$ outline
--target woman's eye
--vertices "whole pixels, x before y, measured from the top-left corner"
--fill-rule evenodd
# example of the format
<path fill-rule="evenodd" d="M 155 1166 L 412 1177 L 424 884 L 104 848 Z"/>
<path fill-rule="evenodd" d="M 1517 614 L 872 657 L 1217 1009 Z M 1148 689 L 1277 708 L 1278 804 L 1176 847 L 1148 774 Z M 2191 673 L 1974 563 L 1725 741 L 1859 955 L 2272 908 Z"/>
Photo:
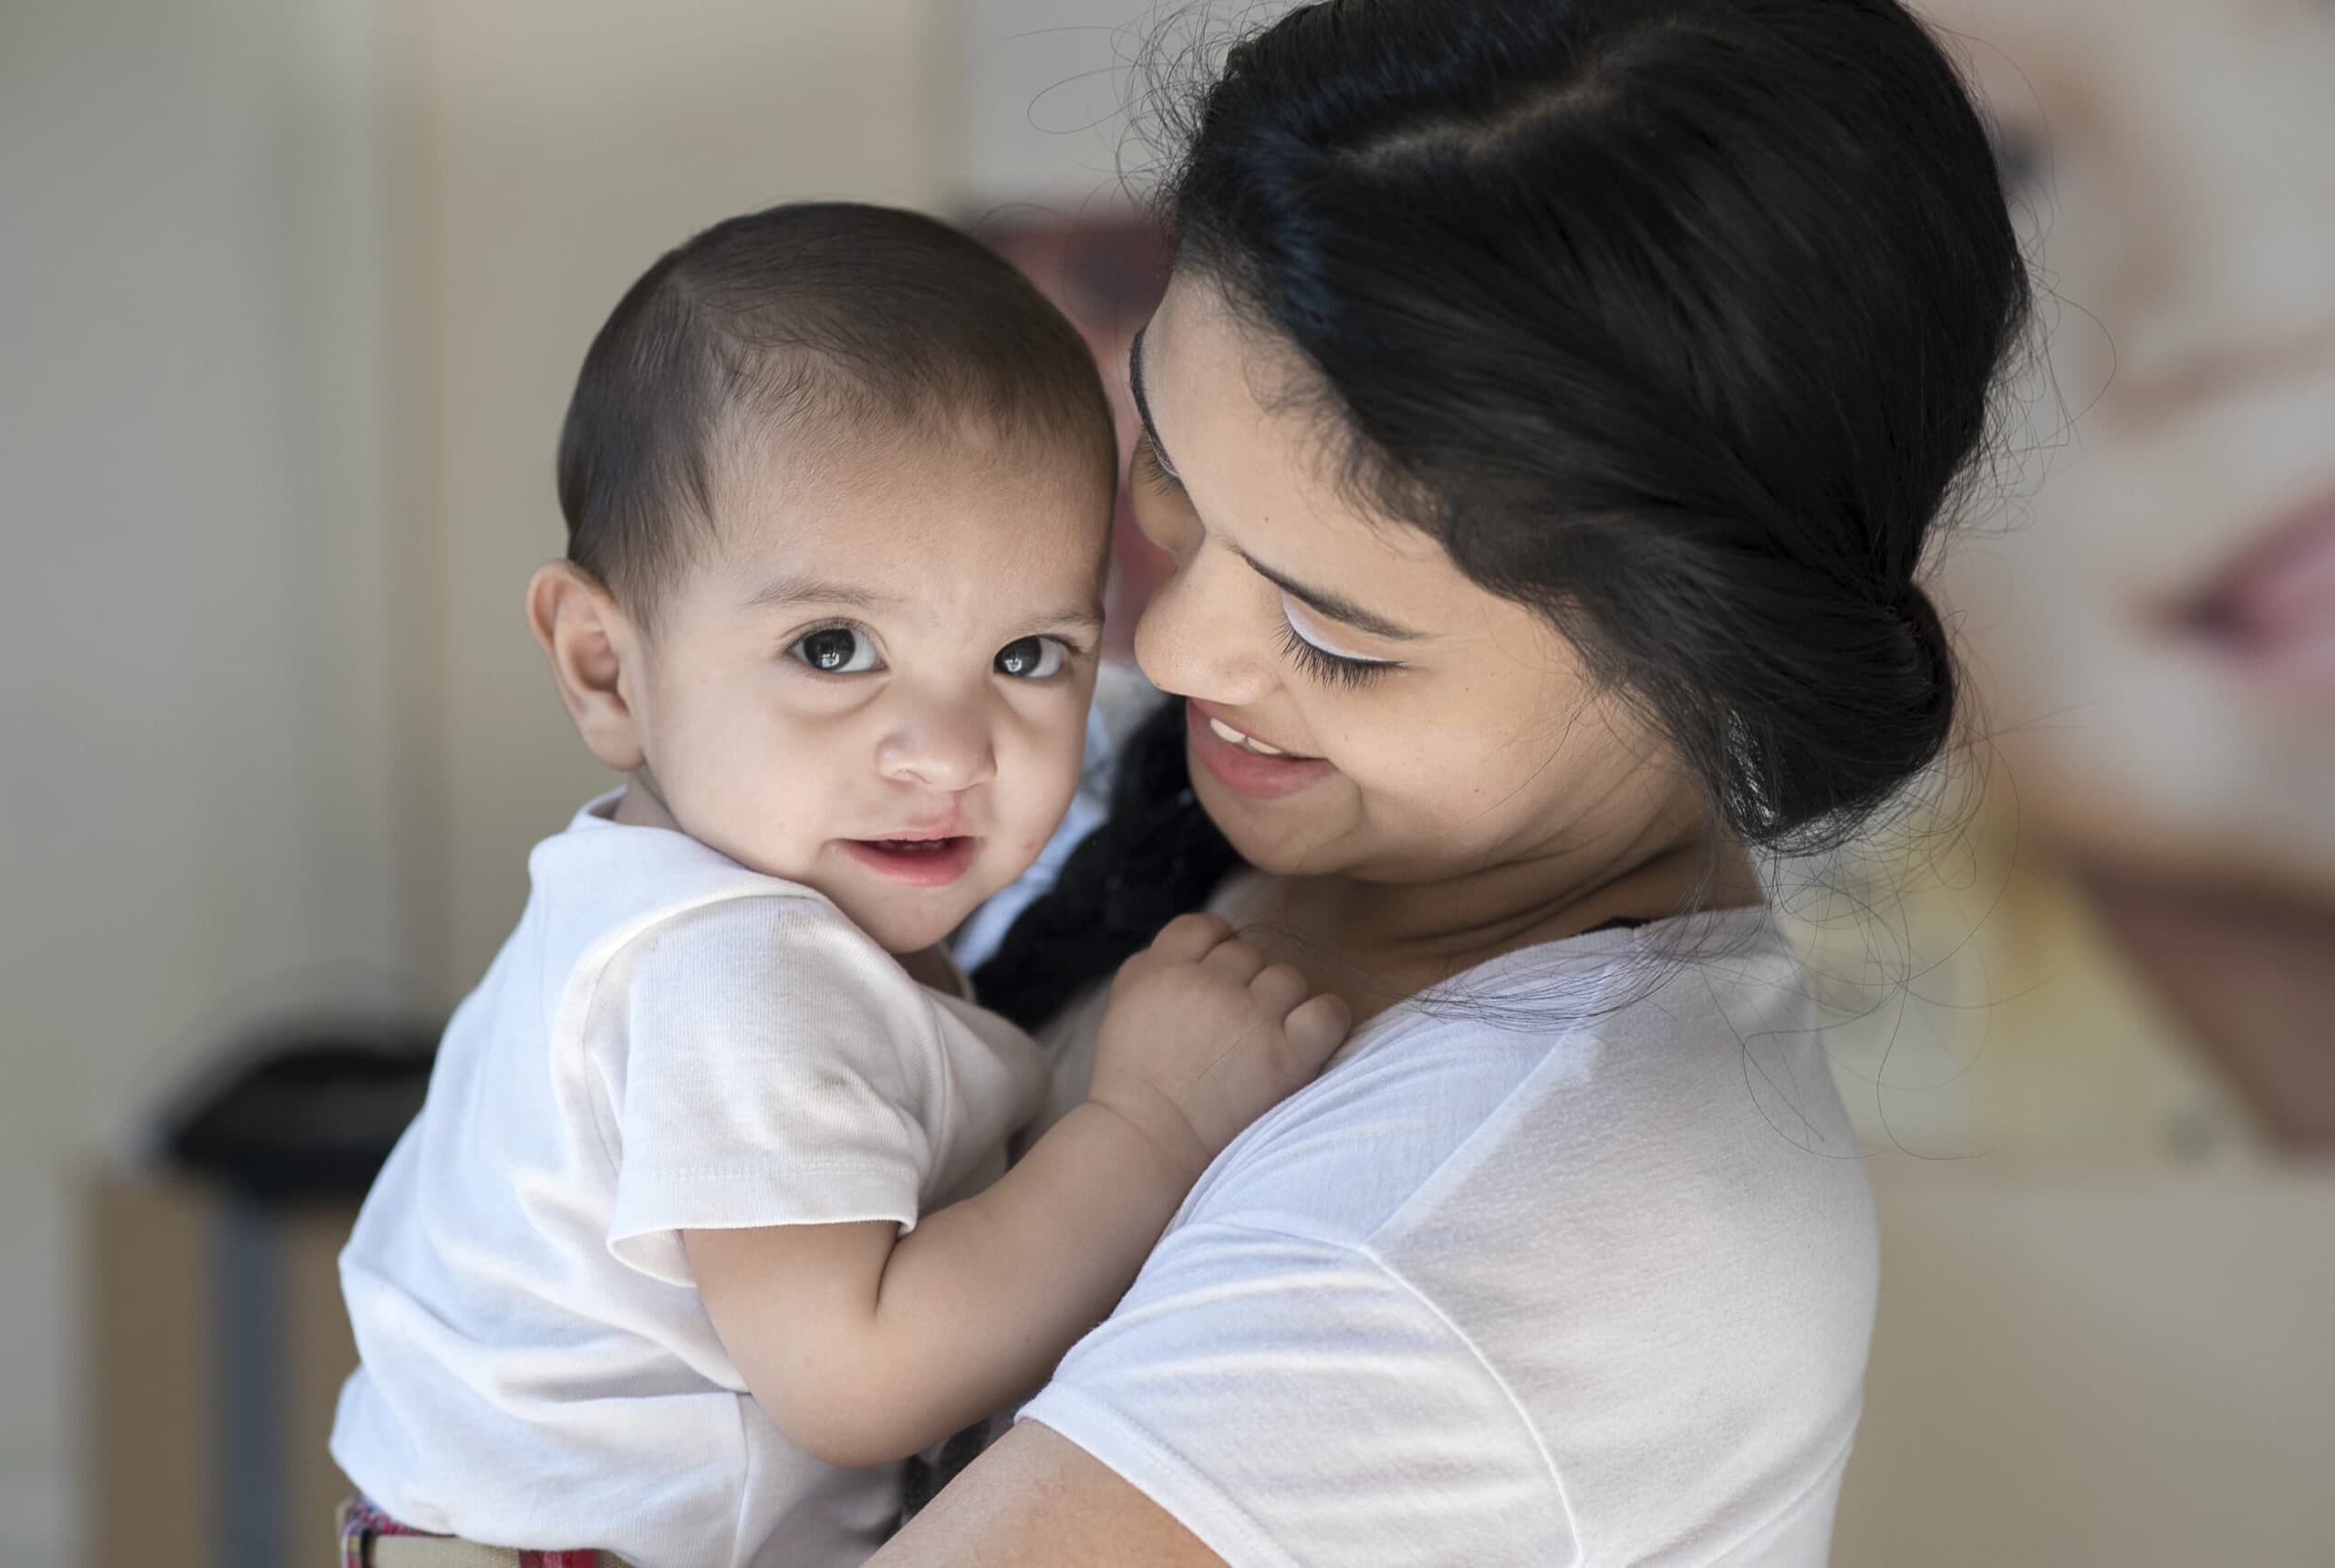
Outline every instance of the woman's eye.
<path fill-rule="evenodd" d="M 867 672 L 880 668 L 872 641 L 857 629 L 847 627 L 827 627 L 809 632 L 790 646 L 788 653 L 811 668 L 825 673 L 846 674 Z"/>
<path fill-rule="evenodd" d="M 1295 628 L 1284 621 L 1281 639 L 1285 652 L 1299 668 L 1320 681 L 1348 687 L 1361 686 L 1400 666 L 1390 662 L 1356 659 L 1331 653 L 1308 641 Z"/>
<path fill-rule="evenodd" d="M 1048 678 L 1060 672 L 1069 657 L 1066 646 L 1057 639 L 1046 637 L 1030 637 L 1012 641 L 998 651 L 992 666 L 998 673 L 1020 679 L 1037 680 Z"/>
<path fill-rule="evenodd" d="M 1299 628 L 1300 615 L 1285 593 L 1282 597 L 1282 642 L 1285 652 L 1299 668 L 1320 680 L 1349 687 L 1358 687 L 1402 666 L 1399 661 L 1373 659 L 1342 652 L 1322 645 Z"/>

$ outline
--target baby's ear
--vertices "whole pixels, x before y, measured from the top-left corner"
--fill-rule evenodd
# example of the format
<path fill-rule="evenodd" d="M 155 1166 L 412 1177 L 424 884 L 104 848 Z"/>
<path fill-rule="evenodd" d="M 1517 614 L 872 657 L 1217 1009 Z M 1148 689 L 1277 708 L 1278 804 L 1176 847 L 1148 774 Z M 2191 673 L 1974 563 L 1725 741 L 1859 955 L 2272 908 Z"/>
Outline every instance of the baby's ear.
<path fill-rule="evenodd" d="M 547 654 L 557 688 L 588 750 L 603 763 L 619 772 L 631 773 L 645 764 L 633 701 L 640 679 L 640 642 L 636 629 L 607 588 L 590 574 L 568 560 L 548 561 L 534 571 L 527 587 L 528 620 L 535 637 Z"/>

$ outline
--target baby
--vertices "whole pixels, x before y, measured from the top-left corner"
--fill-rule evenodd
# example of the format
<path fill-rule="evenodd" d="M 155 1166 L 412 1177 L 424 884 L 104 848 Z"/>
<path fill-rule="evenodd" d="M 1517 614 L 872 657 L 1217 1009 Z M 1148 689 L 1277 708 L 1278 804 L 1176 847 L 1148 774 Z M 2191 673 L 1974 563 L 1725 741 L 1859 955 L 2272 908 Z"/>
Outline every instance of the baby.
<path fill-rule="evenodd" d="M 516 929 L 448 1028 L 425 1106 L 374 1185 L 340 1265 L 362 1365 L 341 1395 L 331 1452 L 365 1495 L 344 1550 L 379 1530 L 412 1563 L 611 1554 L 646 1568 L 857 1563 L 894 1522 L 900 1460 L 1033 1389 L 1081 1332 L 1106 1314 L 1203 1166 L 1248 1122 L 1312 1075 L 1346 1031 L 1344 1011 L 1204 916 L 1177 920 L 1117 978 L 1087 1097 L 1006 1168 L 1006 1142 L 1039 1112 L 1045 1066 L 1029 1038 L 976 1005 L 939 943 L 979 903 L 1027 868 L 1072 800 L 1095 662 L 1116 451 L 1098 376 L 1076 333 L 1010 266 L 945 225 L 904 213 L 834 203 L 788 205 L 721 223 L 659 260 L 620 302 L 586 357 L 562 434 L 558 483 L 571 548 L 531 580 L 528 616 L 586 746 L 628 780 L 532 852 L 532 893 Z"/>

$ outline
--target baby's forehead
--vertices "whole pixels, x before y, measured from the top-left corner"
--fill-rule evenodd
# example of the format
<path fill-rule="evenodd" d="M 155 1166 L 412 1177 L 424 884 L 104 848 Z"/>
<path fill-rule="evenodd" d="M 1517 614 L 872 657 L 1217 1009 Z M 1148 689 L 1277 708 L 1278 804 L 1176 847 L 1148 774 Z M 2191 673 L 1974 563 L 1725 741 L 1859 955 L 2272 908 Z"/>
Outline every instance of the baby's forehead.
<path fill-rule="evenodd" d="M 1060 490 L 1065 496 L 1116 487 L 1116 447 L 1099 446 L 1092 431 L 1069 421 L 1044 423 L 991 419 L 976 407 L 925 402 L 892 410 L 849 403 L 825 415 L 791 411 L 776 419 L 735 404 L 710 433 L 708 446 L 717 509 L 758 509 L 778 500 L 835 507 L 846 503 L 880 507 L 909 492 L 1004 487 Z"/>
<path fill-rule="evenodd" d="M 1053 441 L 974 428 L 859 431 L 812 441 L 747 441 L 722 468 L 713 496 L 708 566 L 767 602 L 806 582 L 851 589 L 872 602 L 986 598 L 1002 612 L 1035 599 L 1059 603 L 1069 587 L 1098 592 L 1108 545 L 1114 496 L 1111 477 L 1070 432 Z"/>

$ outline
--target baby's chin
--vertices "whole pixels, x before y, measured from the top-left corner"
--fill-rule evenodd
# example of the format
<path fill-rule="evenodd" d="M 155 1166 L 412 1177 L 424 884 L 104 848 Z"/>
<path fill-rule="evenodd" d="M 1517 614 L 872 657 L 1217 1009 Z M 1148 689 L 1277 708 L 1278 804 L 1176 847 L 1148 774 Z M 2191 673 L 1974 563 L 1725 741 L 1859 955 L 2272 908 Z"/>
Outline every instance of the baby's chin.
<path fill-rule="evenodd" d="M 943 942 L 989 898 L 1010 884 L 1015 878 L 981 876 L 976 867 L 977 885 L 923 892 L 912 890 L 871 898 L 862 888 L 819 888 L 854 923 L 887 951 L 898 957 L 922 951 Z"/>
<path fill-rule="evenodd" d="M 897 957 L 925 950 L 942 941 L 970 912 L 974 905 L 957 900 L 929 901 L 924 905 L 889 901 L 879 903 L 828 895 L 849 919 L 880 946 Z"/>

